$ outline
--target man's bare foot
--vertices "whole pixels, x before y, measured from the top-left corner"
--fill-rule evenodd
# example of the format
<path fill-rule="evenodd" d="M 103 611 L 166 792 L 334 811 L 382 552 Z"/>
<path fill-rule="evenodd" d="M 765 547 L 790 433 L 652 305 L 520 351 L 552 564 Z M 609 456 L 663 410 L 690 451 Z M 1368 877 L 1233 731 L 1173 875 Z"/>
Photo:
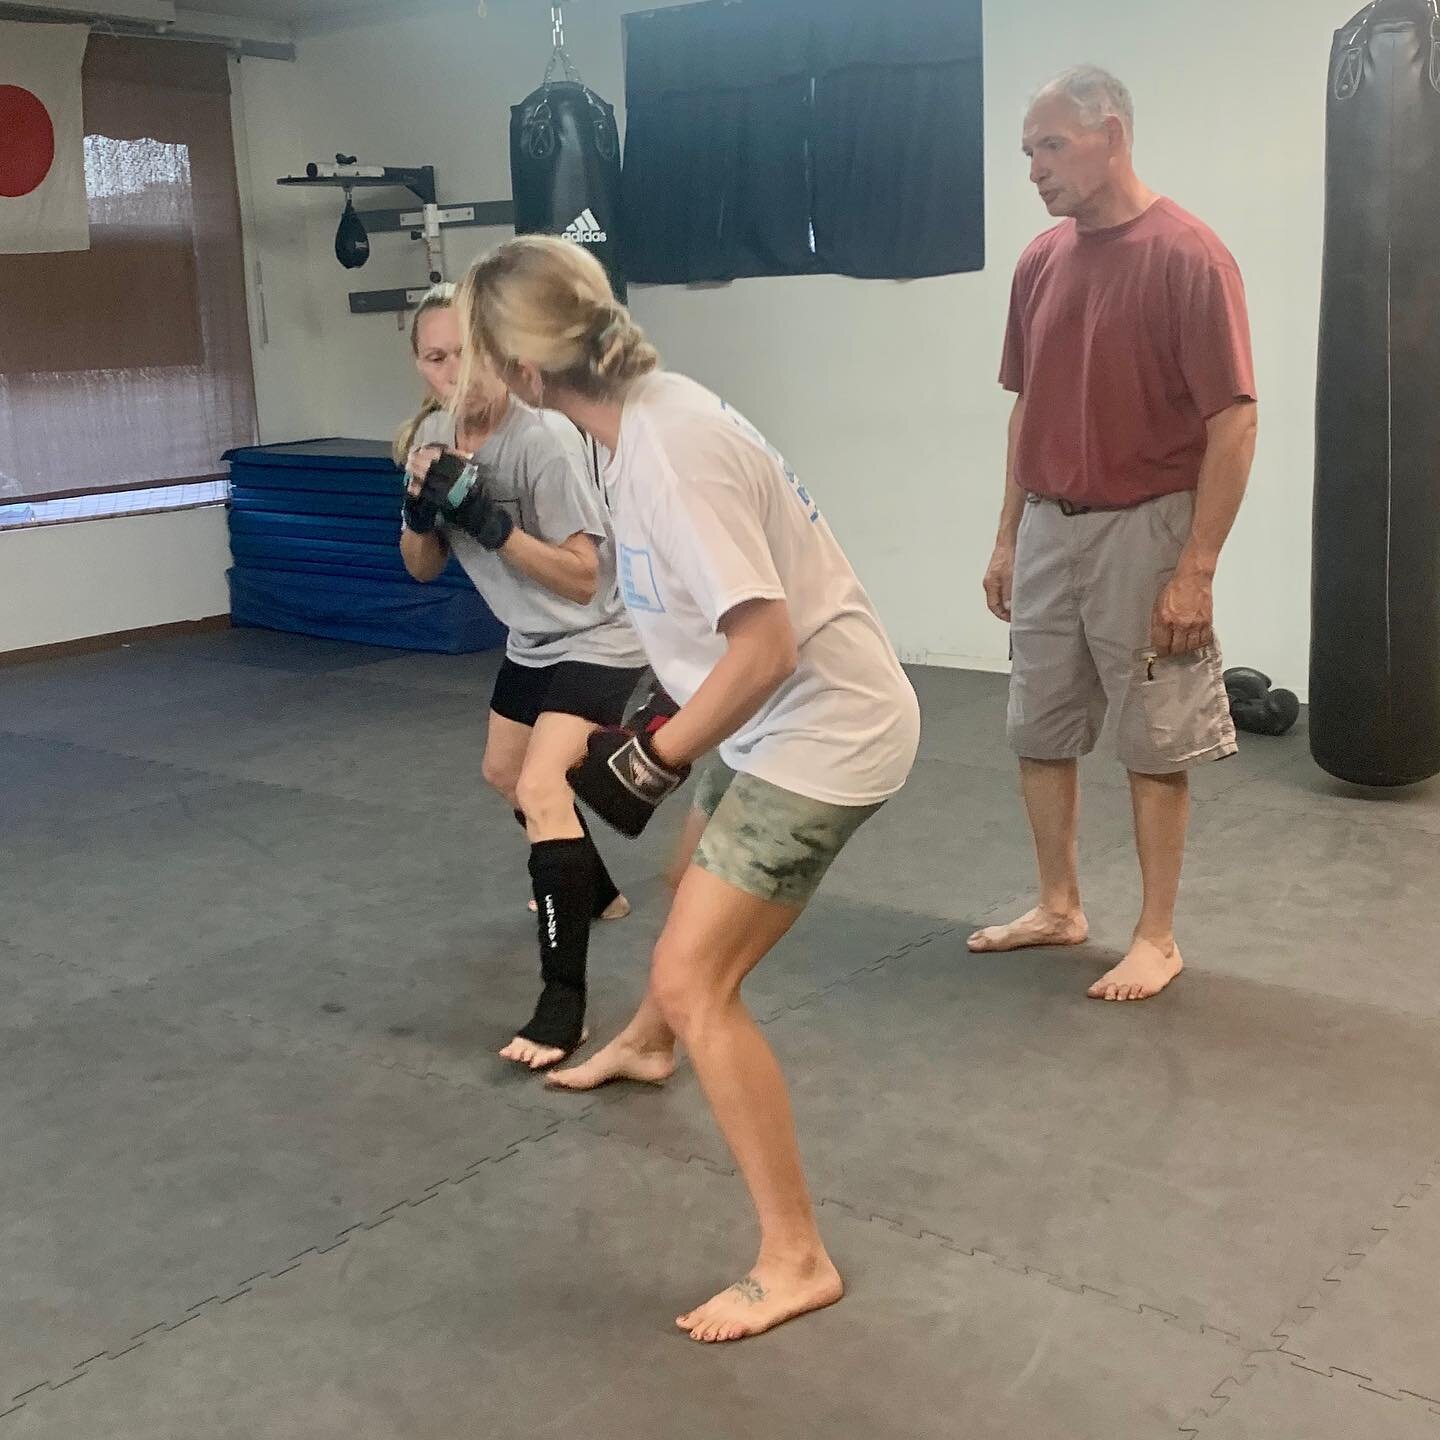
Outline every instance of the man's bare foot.
<path fill-rule="evenodd" d="M 522 1037 L 517 1036 L 499 1053 L 501 1057 L 536 1071 L 549 1068 L 565 1060 L 570 1052 L 553 1047 L 542 1046 Z M 585 1044 L 589 1037 L 587 1030 L 581 1034 L 580 1045 Z"/>
<path fill-rule="evenodd" d="M 627 1080 L 654 1085 L 663 1084 L 674 1072 L 676 1065 L 673 1049 L 643 1050 L 633 1045 L 622 1036 L 612 1041 L 583 1064 L 552 1072 L 546 1079 L 550 1087 L 575 1091 L 589 1091 L 615 1081 Z"/>
<path fill-rule="evenodd" d="M 999 953 L 1031 948 L 1080 945 L 1089 938 L 1088 922 L 1082 911 L 1059 913 L 1038 907 L 1009 924 L 991 927 L 977 931 L 968 939 L 968 949 L 974 953 Z"/>
<path fill-rule="evenodd" d="M 1183 958 L 1172 940 L 1166 947 L 1137 937 L 1125 958 L 1090 988 L 1088 994 L 1090 998 L 1121 1002 L 1143 1000 L 1159 995 L 1183 970 Z"/>
<path fill-rule="evenodd" d="M 632 912 L 632 905 L 623 894 L 617 896 L 600 914 L 597 918 L 603 921 L 612 921 L 627 918 Z M 527 909 L 533 915 L 538 913 L 538 907 L 533 897 L 528 903 Z"/>
<path fill-rule="evenodd" d="M 760 1264 L 745 1278 L 695 1310 L 677 1318 L 676 1325 L 700 1343 L 724 1343 L 755 1336 L 806 1313 L 833 1305 L 843 1297 L 844 1286 L 838 1271 L 822 1251 L 821 1257 L 796 1270 Z"/>

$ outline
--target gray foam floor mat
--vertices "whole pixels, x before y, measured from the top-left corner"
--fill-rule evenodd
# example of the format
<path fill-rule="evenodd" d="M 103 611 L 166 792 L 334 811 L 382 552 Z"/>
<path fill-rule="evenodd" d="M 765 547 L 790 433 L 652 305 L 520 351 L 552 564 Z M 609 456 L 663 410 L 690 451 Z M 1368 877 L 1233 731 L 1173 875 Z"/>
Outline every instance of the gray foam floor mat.
<path fill-rule="evenodd" d="M 1358 1236 L 1413 1174 L 1414 1140 L 1440 1104 L 1440 1040 L 1434 1028 L 1375 1011 L 1221 977 L 1193 976 L 1154 1012 L 1084 1000 L 1083 987 L 1096 971 L 1077 958 L 968 958 L 957 937 L 942 937 L 771 1024 L 767 1031 L 789 1077 L 813 1187 L 852 1206 L 1224 1329 L 1259 1347 L 1276 1317 L 1276 1297 L 1300 1291 Z M 726 1153 L 688 1071 L 671 1096 L 604 1092 L 584 1123 L 723 1164 Z"/>
<path fill-rule="evenodd" d="M 1434 900 L 1440 848 L 1425 830 L 1405 824 L 1375 824 L 1344 808 L 1299 816 L 1291 811 L 1246 807 L 1237 801 L 1204 808 L 1193 825 L 1176 925 L 1181 949 L 1196 968 L 1272 983 L 1417 1016 L 1440 1017 L 1440 931 Z M 1134 857 L 1119 850 L 1088 865 L 1082 887 L 1093 931 L 1119 946 L 1127 939 L 1138 901 Z"/>
<path fill-rule="evenodd" d="M 432 896 L 370 905 L 229 951 L 223 965 L 200 964 L 166 979 L 171 1003 L 203 1013 L 207 1007 L 272 1023 L 301 1038 L 345 1048 L 419 1074 L 437 1074 L 457 1084 L 500 1086 L 517 1104 L 550 1103 L 536 1078 L 497 1058 L 495 1053 L 528 1017 L 539 987 L 535 922 L 525 909 L 519 860 L 499 872 L 513 881 L 484 907 L 475 898 L 441 907 Z M 900 935 L 917 939 L 935 928 L 936 922 L 822 896 L 746 985 L 747 1001 L 767 1020 L 848 979 L 862 963 L 870 966 L 901 946 Z M 666 893 L 654 884 L 635 891 L 636 911 L 627 919 L 595 927 L 591 947 L 589 1024 L 596 1046 L 621 1028 L 644 992 L 651 948 L 664 920 Z"/>
<path fill-rule="evenodd" d="M 1440 1408 L 1412 1397 L 1384 1395 L 1367 1386 L 1362 1377 L 1343 1372 L 1319 1374 L 1281 1356 L 1269 1355 L 1222 1382 L 1200 1411 L 1188 1418 L 1181 1433 L 1202 1440 L 1436 1440 L 1440 1435 Z"/>
<path fill-rule="evenodd" d="M 0 734 L 0 793 L 4 798 L 5 824 L 3 844 L 13 844 L 22 836 L 47 829 L 62 817 L 81 819 L 152 805 L 222 785 L 223 778 L 198 771 L 182 771 L 166 765 L 47 738 L 15 734 Z"/>
<path fill-rule="evenodd" d="M 100 1352 L 118 1353 L 151 1327 L 181 1323 L 196 1305 L 229 1295 L 260 1272 L 279 1268 L 310 1247 L 332 1244 L 351 1226 L 373 1223 L 421 1184 L 446 1179 L 546 1129 L 544 1116 L 342 1057 L 299 1051 L 254 1027 L 219 1021 L 171 1023 L 151 992 L 134 988 L 117 997 L 80 1000 L 57 1015 L 0 1031 L 0 1273 L 0 1396 L 19 1396 L 37 1382 L 56 1383 Z"/>
<path fill-rule="evenodd" d="M 501 849 L 510 838 L 442 813 L 335 803 L 312 795 L 255 785 L 230 785 L 116 813 L 58 819 L 0 839 L 7 886 L 7 934 L 26 948 L 144 979 L 362 905 L 392 891 L 439 903 L 457 882 L 446 869 L 463 856 L 483 883 L 487 848 Z"/>
<path fill-rule="evenodd" d="M 735 1276 L 752 1257 L 753 1222 L 687 1064 L 666 1089 L 557 1095 L 492 1054 L 533 998 L 535 960 L 523 837 L 479 778 L 479 740 L 497 656 L 431 657 L 238 630 L 5 670 L 0 688 L 0 1346 L 0 1436 L 133 1437 L 652 1436 L 1138 1440 L 1440 1439 L 1432 1275 L 1440 1261 L 1434 1117 L 1440 1097 L 1440 925 L 1431 916 L 1440 784 L 1379 796 L 1338 785 L 1308 762 L 1303 727 L 1201 772 L 1181 917 L 1188 972 L 1162 1000 L 1139 1008 L 1096 1005 L 1082 991 L 1123 949 L 1139 898 L 1125 781 L 1103 743 L 1085 767 L 1085 878 L 1093 941 L 1073 953 L 972 959 L 964 935 L 1030 904 L 1033 859 L 1003 729 L 1004 677 L 917 668 L 926 734 L 913 784 L 859 834 L 803 922 L 745 986 L 790 1075 L 824 1230 L 851 1283 L 845 1304 L 751 1345 L 702 1351 L 671 1331 L 670 1316 Z M 637 999 L 668 900 L 660 875 L 685 814 L 674 801 L 636 844 L 596 831 L 636 914 L 594 933 L 592 1028 L 603 1041 Z"/>
<path fill-rule="evenodd" d="M 41 1393 L 10 1419 L 7 1437 L 125 1440 L 197 1434 L 294 1440 L 446 1440 L 479 1433 L 500 1440 L 583 1433 L 605 1440 L 693 1436 L 711 1440 L 816 1440 L 841 1433 L 893 1440 L 1031 1438 L 1065 1415 L 1067 1434 L 1102 1437 L 1174 1434 L 1188 1403 L 1233 1362 L 1228 1343 L 1033 1281 L 994 1265 L 843 1217 L 830 1223 L 830 1241 L 851 1285 L 844 1304 L 750 1346 L 697 1347 L 674 1328 L 672 1318 L 747 1265 L 753 1240 L 744 1194 L 733 1179 L 564 1131 L 396 1213 L 395 1221 L 285 1275 L 114 1362 L 102 1362 L 61 1394 Z"/>
<path fill-rule="evenodd" d="M 1422 1399 L 1440 1410 L 1440 1192 L 1439 1164 L 1397 1196 L 1387 1211 L 1376 1218 L 1369 1235 L 1338 1257 L 1315 1288 L 1276 1329 L 1283 1352 L 1308 1367 L 1324 1370 L 1343 1366 L 1370 1388 L 1395 1396 Z"/>

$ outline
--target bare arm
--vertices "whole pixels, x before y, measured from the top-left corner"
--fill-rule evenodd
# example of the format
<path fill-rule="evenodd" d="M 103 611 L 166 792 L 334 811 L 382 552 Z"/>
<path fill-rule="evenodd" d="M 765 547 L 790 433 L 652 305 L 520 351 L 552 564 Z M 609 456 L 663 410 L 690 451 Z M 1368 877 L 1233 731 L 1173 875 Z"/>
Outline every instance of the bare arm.
<path fill-rule="evenodd" d="M 566 599 L 579 604 L 589 604 L 596 595 L 599 566 L 597 544 L 594 538 L 584 533 L 574 535 L 558 545 L 553 545 L 529 535 L 517 527 L 498 552 L 509 564 L 539 584 Z"/>
<path fill-rule="evenodd" d="M 1221 554 L 1246 492 L 1258 435 L 1258 407 L 1252 402 L 1241 402 L 1217 414 L 1207 424 L 1208 444 L 1199 479 L 1191 535 L 1180 556 L 1175 576 L 1157 601 L 1152 624 L 1152 642 L 1159 655 L 1186 654 L 1213 643 L 1213 582 Z"/>
<path fill-rule="evenodd" d="M 443 537 L 437 531 L 419 535 L 404 526 L 401 535 L 400 545 L 403 563 L 412 578 L 421 583 L 427 583 L 439 577 L 446 567 L 449 559 L 449 549 Z"/>
<path fill-rule="evenodd" d="M 1208 438 L 1207 449 L 1198 483 L 1196 508 L 1191 537 L 1180 559 L 1180 571 L 1195 571 L 1212 578 L 1246 492 L 1255 452 L 1258 432 L 1258 407 L 1253 401 L 1236 404 L 1212 418 L 1207 424 Z"/>
<path fill-rule="evenodd" d="M 1018 394 L 1009 420 L 1004 498 L 994 551 L 984 581 L 988 608 L 999 618 L 1008 622 L 1011 617 L 1010 606 L 1013 583 L 1015 550 L 1026 497 L 1015 480 L 1015 463 L 1018 439 L 1024 414 L 1025 398 Z"/>
<path fill-rule="evenodd" d="M 1016 482 L 1015 469 L 1018 440 L 1025 410 L 1025 396 L 1017 395 L 1008 424 L 1005 493 L 996 543 L 1005 543 L 1013 550 L 1016 543 L 1026 497 Z"/>
<path fill-rule="evenodd" d="M 798 651 L 787 603 L 783 600 L 755 600 L 741 604 L 722 617 L 719 627 L 727 642 L 727 651 L 688 703 L 657 735 L 654 742 L 657 757 L 667 765 L 690 764 L 741 728 L 794 672 L 798 662 Z"/>

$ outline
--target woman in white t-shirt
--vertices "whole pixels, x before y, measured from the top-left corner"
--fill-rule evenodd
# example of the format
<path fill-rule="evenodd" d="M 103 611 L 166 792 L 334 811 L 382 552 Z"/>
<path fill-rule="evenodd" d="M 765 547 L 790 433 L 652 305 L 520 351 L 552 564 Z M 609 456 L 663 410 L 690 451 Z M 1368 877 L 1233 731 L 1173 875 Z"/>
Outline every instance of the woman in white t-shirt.
<path fill-rule="evenodd" d="M 617 593 L 614 544 L 580 433 L 561 416 L 537 413 L 512 398 L 492 370 L 473 366 L 464 404 L 455 405 L 462 349 L 452 286 L 437 286 L 423 298 L 411 329 L 412 351 L 429 393 L 419 413 L 396 437 L 396 460 L 409 474 L 400 544 L 405 566 L 417 581 L 434 580 L 455 555 L 508 633 L 506 651 L 491 698 L 482 774 L 512 807 L 531 841 L 530 864 L 538 921 L 542 991 L 533 1017 L 499 1053 L 534 1070 L 555 1065 L 574 1051 L 584 1036 L 588 939 L 592 918 L 620 918 L 629 911 L 579 816 L 566 775 L 594 726 L 617 723 L 644 672 L 644 654 Z M 456 470 L 478 482 L 461 500 L 455 495 Z M 444 484 L 435 461 L 448 454 L 452 479 Z"/>
<path fill-rule="evenodd" d="M 680 706 L 673 718 L 650 714 L 642 727 L 597 730 L 571 779 L 580 798 L 623 832 L 637 835 L 658 803 L 682 783 L 692 762 L 719 746 L 719 761 L 701 779 L 695 803 L 708 817 L 656 948 L 646 998 L 625 1032 L 588 1063 L 551 1075 L 552 1084 L 580 1090 L 620 1078 L 660 1083 L 673 1071 L 676 1040 L 683 1041 L 756 1205 L 762 1231 L 759 1258 L 746 1278 L 676 1322 L 699 1341 L 733 1341 L 839 1300 L 844 1287 L 819 1235 L 800 1162 L 786 1088 L 771 1050 L 739 997 L 742 980 L 796 921 L 836 855 L 861 824 L 904 785 L 920 738 L 917 700 L 868 597 L 808 491 L 785 461 L 744 418 L 694 381 L 658 370 L 658 356 L 612 293 L 602 267 L 580 247 L 558 238 L 525 236 L 475 263 L 456 297 L 465 346 L 486 356 L 520 398 L 565 414 L 611 453 L 604 477 L 618 549 L 620 591 L 658 680 Z"/>

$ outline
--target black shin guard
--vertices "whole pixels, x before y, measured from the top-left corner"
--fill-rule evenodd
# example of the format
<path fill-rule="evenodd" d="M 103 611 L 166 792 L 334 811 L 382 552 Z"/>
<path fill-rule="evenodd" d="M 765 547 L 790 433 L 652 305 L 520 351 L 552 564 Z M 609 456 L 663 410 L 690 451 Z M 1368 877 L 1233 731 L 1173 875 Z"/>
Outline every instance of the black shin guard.
<path fill-rule="evenodd" d="M 586 965 L 595 883 L 592 847 L 587 839 L 542 841 L 533 843 L 529 865 L 537 907 L 543 990 L 532 1020 L 518 1034 L 522 1038 L 569 1053 L 579 1045 L 583 1031 L 586 993 Z"/>
<path fill-rule="evenodd" d="M 594 894 L 593 915 L 597 920 L 621 894 L 597 849 L 585 818 L 577 808 L 577 813 L 584 835 L 585 841 L 589 844 L 593 858 L 594 874 Z"/>
<path fill-rule="evenodd" d="M 585 817 L 577 808 L 577 817 L 584 833 L 584 843 L 588 846 L 593 863 L 594 883 L 594 895 L 592 918 L 599 919 L 614 901 L 619 898 L 621 893 L 610 874 L 595 845 Z M 512 812 L 522 830 L 528 829 L 528 823 L 522 810 L 516 809 Z"/>

